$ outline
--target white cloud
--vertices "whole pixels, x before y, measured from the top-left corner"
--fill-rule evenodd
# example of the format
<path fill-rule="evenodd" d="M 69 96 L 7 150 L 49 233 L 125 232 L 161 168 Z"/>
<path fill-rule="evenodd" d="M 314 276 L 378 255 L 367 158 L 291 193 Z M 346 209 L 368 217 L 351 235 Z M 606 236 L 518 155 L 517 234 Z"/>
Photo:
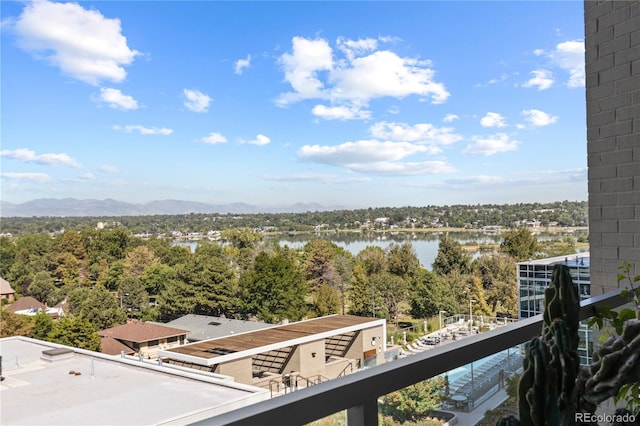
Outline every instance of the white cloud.
<path fill-rule="evenodd" d="M 491 79 L 485 83 L 476 84 L 474 87 L 486 87 L 507 80 L 509 76 L 505 73 L 502 73 L 500 77 Z"/>
<path fill-rule="evenodd" d="M 382 39 L 367 39 L 351 40 L 339 38 L 337 42 L 337 53 L 342 53 L 343 57 L 334 58 L 334 51 L 325 39 L 308 39 L 295 36 L 292 40 L 292 52 L 281 55 L 279 61 L 285 73 L 285 79 L 291 86 L 294 91 L 281 94 L 275 102 L 281 106 L 306 99 L 317 99 L 330 100 L 334 106 L 366 105 L 369 100 L 382 97 L 402 98 L 410 95 L 427 96 L 435 104 L 444 102 L 450 95 L 443 84 L 434 80 L 435 73 L 431 67 L 430 61 L 401 57 L 389 50 L 375 50 Z"/>
<path fill-rule="evenodd" d="M 188 89 L 184 89 L 183 92 L 185 99 L 184 106 L 191 111 L 200 113 L 207 112 L 208 107 L 212 100 L 209 96 L 199 91 L 195 90 Z"/>
<path fill-rule="evenodd" d="M 580 41 L 576 40 L 559 43 L 554 50 L 550 54 L 552 62 L 559 67 L 569 73 L 569 79 L 567 82 L 567 86 L 573 88 L 585 86 L 585 48 L 584 41 Z"/>
<path fill-rule="evenodd" d="M 480 121 L 481 126 L 486 128 L 489 127 L 504 127 L 507 125 L 504 118 L 501 114 L 493 112 L 488 112 Z"/>
<path fill-rule="evenodd" d="M 500 133 L 487 137 L 483 137 L 477 136 L 473 137 L 473 143 L 467 146 L 462 152 L 463 154 L 480 155 L 488 156 L 503 152 L 512 151 L 516 150 L 520 142 L 513 140 L 506 133 Z"/>
<path fill-rule="evenodd" d="M 268 144 L 272 141 L 267 136 L 260 134 L 258 134 L 255 139 L 252 140 L 247 143 L 250 144 L 259 146 L 263 146 Z"/>
<path fill-rule="evenodd" d="M 554 83 L 553 75 L 549 70 L 540 69 L 529 72 L 534 76 L 522 85 L 523 87 L 530 88 L 537 88 L 538 91 L 549 89 Z"/>
<path fill-rule="evenodd" d="M 51 2 L 42 0 L 28 3 L 19 17 L 14 21 L 12 26 L 18 37 L 18 43 L 21 48 L 32 53 L 38 58 L 43 58 L 52 65 L 57 67 L 64 73 L 74 78 L 96 86 L 102 81 L 122 82 L 126 77 L 125 65 L 129 65 L 140 53 L 127 47 L 127 39 L 123 35 L 119 19 L 107 19 L 98 11 L 85 9 L 76 3 Z"/>
<path fill-rule="evenodd" d="M 407 175 L 411 176 L 432 174 L 449 173 L 457 170 L 443 161 L 410 162 L 404 163 L 383 161 L 374 163 L 356 164 L 352 165 L 351 169 L 358 172 L 400 176 L 401 175 Z"/>
<path fill-rule="evenodd" d="M 535 126 L 546 126 L 554 123 L 558 120 L 558 116 L 552 116 L 540 110 L 534 109 L 529 110 L 523 110 L 522 114 L 525 118 L 526 121 Z"/>
<path fill-rule="evenodd" d="M 11 180 L 26 181 L 31 182 L 42 183 L 46 183 L 50 181 L 50 177 L 46 174 L 42 173 L 13 173 L 0 173 L 0 177 L 4 179 Z"/>
<path fill-rule="evenodd" d="M 362 140 L 354 142 L 348 142 L 335 146 L 305 145 L 299 149 L 297 154 L 300 159 L 315 162 L 334 165 L 348 165 L 386 161 L 396 161 L 415 154 L 427 151 L 427 147 L 406 142 L 383 142 L 371 140 Z"/>
<path fill-rule="evenodd" d="M 371 111 L 367 110 L 362 110 L 358 105 L 327 106 L 319 104 L 312 109 L 312 114 L 321 118 L 329 120 L 343 120 L 366 119 L 371 118 Z"/>
<path fill-rule="evenodd" d="M 101 88 L 98 96 L 93 98 L 94 102 L 105 103 L 111 108 L 115 109 L 126 110 L 134 110 L 138 109 L 138 102 L 131 96 L 123 94 L 119 89 L 107 88 Z"/>
<path fill-rule="evenodd" d="M 241 75 L 245 69 L 249 67 L 251 63 L 251 55 L 249 55 L 244 59 L 239 59 L 235 62 L 234 71 L 235 74 Z"/>
<path fill-rule="evenodd" d="M 146 127 L 139 125 L 128 125 L 122 126 L 118 125 L 114 125 L 113 128 L 115 130 L 122 131 L 126 133 L 138 132 L 142 135 L 169 135 L 173 133 L 173 129 L 166 128 Z"/>
<path fill-rule="evenodd" d="M 453 128 L 446 127 L 438 128 L 429 123 L 420 123 L 413 125 L 409 125 L 405 123 L 385 122 L 380 122 L 372 125 L 369 130 L 370 134 L 377 139 L 408 142 L 415 142 L 420 144 L 435 145 L 449 145 L 463 140 L 462 136 L 455 133 Z"/>
<path fill-rule="evenodd" d="M 544 54 L 544 50 L 542 49 L 536 49 L 533 51 L 534 55 L 538 56 L 542 56 Z"/>
<path fill-rule="evenodd" d="M 449 113 L 451 114 L 447 114 L 443 119 L 443 122 L 449 123 L 447 122 L 452 122 L 459 119 L 460 118 L 458 115 Z"/>
<path fill-rule="evenodd" d="M 323 98 L 322 91 L 324 87 L 323 83 L 317 78 L 320 71 L 327 71 L 333 69 L 333 63 L 332 50 L 326 40 L 320 39 L 311 40 L 300 37 L 293 37 L 292 42 L 292 53 L 286 53 L 280 56 L 279 61 L 283 68 L 285 73 L 285 79 L 293 88 L 294 92 L 282 94 L 278 100 L 278 104 L 283 105 L 304 99 Z"/>
<path fill-rule="evenodd" d="M 389 97 L 402 98 L 410 95 L 431 96 L 432 103 L 437 104 L 443 103 L 450 95 L 443 84 L 434 82 L 435 73 L 430 67 L 430 61 L 422 61 L 412 58 L 403 58 L 390 51 L 376 51 L 367 56 L 355 58 L 346 66 L 334 68 L 331 72 L 330 78 L 334 85 L 329 92 L 332 99 L 355 100 L 367 100 L 382 97 Z"/>
<path fill-rule="evenodd" d="M 213 144 L 227 143 L 227 138 L 221 134 L 219 133 L 213 132 L 208 135 L 208 136 L 201 138 L 202 143 Z"/>
<path fill-rule="evenodd" d="M 338 49 L 342 51 L 346 55 L 348 59 L 352 59 L 356 56 L 360 56 L 364 54 L 375 50 L 378 46 L 378 40 L 370 38 L 354 40 L 346 39 L 343 37 L 339 37 L 336 42 Z"/>
<path fill-rule="evenodd" d="M 55 166 L 65 166 L 75 168 L 81 168 L 80 164 L 66 154 L 56 154 L 50 153 L 46 154 L 36 155 L 35 151 L 27 149 L 18 149 L 16 150 L 4 150 L 0 151 L 0 156 L 23 162 L 31 162 L 44 165 Z"/>
<path fill-rule="evenodd" d="M 107 173 L 116 173 L 120 170 L 115 166 L 109 165 L 104 164 L 106 165 L 101 165 L 99 168 L 100 171 Z"/>
<path fill-rule="evenodd" d="M 92 181 L 96 179 L 95 175 L 89 172 L 80 176 L 79 179 L 83 180 L 87 180 Z"/>
<path fill-rule="evenodd" d="M 300 173 L 302 174 L 284 175 L 268 175 L 262 176 L 263 179 L 271 181 L 284 182 L 307 182 L 312 181 L 331 184 L 335 184 L 356 183 L 369 181 L 371 179 L 364 177 L 344 177 L 330 174 L 312 173 Z"/>

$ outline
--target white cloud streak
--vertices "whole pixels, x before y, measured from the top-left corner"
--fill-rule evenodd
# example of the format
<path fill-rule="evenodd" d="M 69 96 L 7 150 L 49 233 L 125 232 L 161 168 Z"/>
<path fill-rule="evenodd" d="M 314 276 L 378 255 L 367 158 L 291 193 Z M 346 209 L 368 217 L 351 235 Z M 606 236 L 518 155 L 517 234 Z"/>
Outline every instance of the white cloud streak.
<path fill-rule="evenodd" d="M 227 138 L 221 134 L 216 132 L 211 133 L 205 137 L 201 138 L 201 142 L 208 144 L 220 144 L 227 143 Z"/>
<path fill-rule="evenodd" d="M 188 109 L 194 112 L 202 113 L 207 112 L 209 106 L 212 100 L 209 96 L 197 90 L 183 89 L 183 94 L 185 98 L 184 106 Z"/>
<path fill-rule="evenodd" d="M 125 133 L 130 133 L 137 132 L 142 135 L 171 135 L 173 132 L 173 130 L 168 128 L 146 127 L 139 125 L 128 125 L 122 126 L 118 125 L 114 125 L 113 128 L 114 130 L 121 131 Z"/>
<path fill-rule="evenodd" d="M 384 97 L 401 98 L 412 95 L 427 97 L 435 104 L 442 103 L 450 96 L 443 84 L 435 81 L 435 73 L 431 67 L 431 62 L 414 58 L 401 57 L 389 50 L 378 50 L 378 43 L 388 40 L 370 38 L 355 40 L 339 38 L 336 43 L 337 48 L 334 52 L 328 41 L 320 38 L 308 39 L 301 37 L 293 37 L 291 51 L 280 56 L 279 62 L 284 72 L 285 80 L 290 84 L 293 91 L 281 94 L 276 100 L 277 105 L 283 106 L 306 99 L 318 99 L 330 101 L 333 106 L 315 109 L 314 114 L 322 118 L 333 119 L 369 119 L 369 114 L 350 114 L 363 108 L 372 99 Z"/>
<path fill-rule="evenodd" d="M 20 47 L 60 69 L 64 74 L 93 85 L 99 85 L 101 81 L 122 82 L 126 77 L 124 66 L 131 64 L 139 52 L 128 47 L 127 40 L 123 35 L 119 19 L 110 19 L 103 16 L 99 11 L 85 9 L 76 3 L 64 3 L 41 0 L 28 3 L 18 18 L 13 22 L 12 28 L 18 36 L 18 43 Z"/>
<path fill-rule="evenodd" d="M 499 127 L 506 127 L 506 123 L 505 119 L 501 114 L 493 112 L 488 112 L 480 121 L 481 126 L 486 128 Z"/>
<path fill-rule="evenodd" d="M 350 120 L 365 120 L 371 118 L 371 111 L 367 110 L 362 110 L 360 106 L 355 105 L 327 106 L 319 104 L 312 109 L 312 114 L 318 117 L 328 120 L 341 120 L 345 121 Z"/>
<path fill-rule="evenodd" d="M 51 181 L 51 178 L 47 174 L 41 173 L 14 173 L 10 172 L 8 173 L 0 173 L 0 177 L 4 179 L 11 180 L 23 181 L 39 183 L 46 183 Z"/>
<path fill-rule="evenodd" d="M 472 138 L 473 143 L 467 146 L 462 152 L 464 154 L 490 156 L 498 153 L 516 150 L 520 142 L 513 140 L 506 133 L 499 133 L 488 137 L 475 136 Z"/>
<path fill-rule="evenodd" d="M 111 109 L 126 110 L 135 110 L 139 108 L 138 103 L 132 96 L 123 94 L 119 89 L 109 88 L 101 88 L 99 94 L 93 98 L 94 102 L 101 103 L 106 103 Z"/>
<path fill-rule="evenodd" d="M 451 114 L 447 114 L 443 119 L 443 122 L 447 123 L 452 122 L 459 119 L 460 118 L 458 115 L 450 113 Z"/>
<path fill-rule="evenodd" d="M 534 76 L 522 85 L 523 87 L 530 88 L 535 88 L 539 91 L 549 89 L 553 85 L 554 81 L 552 72 L 542 69 L 529 72 Z"/>
<path fill-rule="evenodd" d="M 75 168 L 81 168 L 82 166 L 65 153 L 58 154 L 50 153 L 38 155 L 33 150 L 27 149 L 18 149 L 16 150 L 4 150 L 0 151 L 0 156 L 23 162 L 28 162 L 51 166 L 63 166 Z"/>
<path fill-rule="evenodd" d="M 252 57 L 249 55 L 244 59 L 239 59 L 235 62 L 234 67 L 234 73 L 238 75 L 241 75 L 244 71 L 246 69 L 250 67 Z"/>
<path fill-rule="evenodd" d="M 585 86 L 585 48 L 584 41 L 575 40 L 563 42 L 558 44 L 550 55 L 552 62 L 557 66 L 569 73 L 569 79 L 566 83 L 568 87 L 576 88 Z"/>
<path fill-rule="evenodd" d="M 454 133 L 454 129 L 449 127 L 438 128 L 429 123 L 418 123 L 414 125 L 410 125 L 405 123 L 385 122 L 379 122 L 370 127 L 369 132 L 374 138 L 379 139 L 396 141 L 413 142 L 420 144 L 437 146 L 442 145 L 449 145 L 464 140 L 461 135 Z"/>
<path fill-rule="evenodd" d="M 553 116 L 547 113 L 540 110 L 534 109 L 529 110 L 523 110 L 522 114 L 527 122 L 534 126 L 540 127 L 549 125 L 554 123 L 558 120 L 558 116 Z"/>
<path fill-rule="evenodd" d="M 258 134 L 255 139 L 249 141 L 248 144 L 256 145 L 259 146 L 263 146 L 268 144 L 272 141 L 267 136 L 260 134 Z"/>

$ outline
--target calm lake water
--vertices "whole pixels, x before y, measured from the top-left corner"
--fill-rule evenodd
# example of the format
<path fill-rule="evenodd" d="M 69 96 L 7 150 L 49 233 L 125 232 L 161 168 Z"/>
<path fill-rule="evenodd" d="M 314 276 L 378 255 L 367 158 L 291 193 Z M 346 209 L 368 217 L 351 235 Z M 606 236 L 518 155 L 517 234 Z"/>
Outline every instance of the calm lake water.
<path fill-rule="evenodd" d="M 376 246 L 385 250 L 393 243 L 401 244 L 407 242 L 411 244 L 420 263 L 429 270 L 438 252 L 440 233 L 391 233 L 389 234 L 372 234 L 368 236 L 361 234 L 332 234 L 326 235 L 304 234 L 293 236 L 282 236 L 276 239 L 282 247 L 287 246 L 291 248 L 301 248 L 309 241 L 313 239 L 326 239 L 356 255 L 368 246 Z M 448 235 L 461 243 L 499 244 L 501 240 L 500 236 L 492 236 L 480 234 L 462 233 L 452 233 Z M 475 256 L 479 255 L 478 251 L 470 253 Z"/>
<path fill-rule="evenodd" d="M 401 244 L 407 242 L 411 243 L 418 259 L 425 268 L 430 269 L 438 251 L 439 240 L 443 233 L 421 233 L 399 232 L 391 232 L 387 233 L 342 233 L 318 234 L 312 233 L 304 234 L 267 236 L 265 241 L 277 241 L 280 246 L 287 246 L 295 249 L 302 248 L 308 241 L 316 239 L 326 239 L 356 255 L 368 246 L 377 246 L 384 250 L 394 243 Z M 500 244 L 502 240 L 501 235 L 490 235 L 479 232 L 454 232 L 447 235 L 463 244 L 476 245 Z M 548 234 L 542 233 L 537 236 L 539 240 L 560 239 L 570 235 L 577 238 L 579 234 Z M 192 252 L 197 246 L 199 242 L 184 242 L 179 244 L 191 247 Z M 481 254 L 477 251 L 469 253 L 476 257 Z"/>

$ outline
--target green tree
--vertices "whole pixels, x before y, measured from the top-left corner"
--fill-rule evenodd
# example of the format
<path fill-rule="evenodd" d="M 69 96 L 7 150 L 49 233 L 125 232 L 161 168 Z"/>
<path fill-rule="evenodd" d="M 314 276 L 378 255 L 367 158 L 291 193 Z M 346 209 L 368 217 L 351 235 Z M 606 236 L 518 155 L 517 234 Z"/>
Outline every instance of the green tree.
<path fill-rule="evenodd" d="M 54 306 L 58 300 L 57 299 L 57 291 L 52 277 L 45 271 L 39 271 L 34 277 L 28 288 L 28 294 L 47 306 Z"/>
<path fill-rule="evenodd" d="M 69 315 L 59 319 L 54 325 L 48 336 L 49 341 L 69 346 L 95 351 L 100 351 L 100 339 L 91 322 L 80 316 Z"/>
<path fill-rule="evenodd" d="M 124 269 L 125 259 L 114 261 L 111 265 L 98 281 L 98 283 L 102 285 L 106 288 L 111 291 L 116 291 L 118 288 L 121 280 L 124 275 Z"/>
<path fill-rule="evenodd" d="M 18 251 L 15 243 L 8 238 L 3 236 L 4 237 L 0 237 L 0 276 L 4 277 L 8 277 L 9 270 L 14 262 Z"/>
<path fill-rule="evenodd" d="M 465 252 L 459 242 L 445 235 L 439 241 L 439 245 L 438 252 L 432 264 L 432 270 L 439 275 L 447 275 L 456 272 L 463 274 L 468 273 L 471 268 L 471 255 Z"/>
<path fill-rule="evenodd" d="M 222 248 L 217 244 L 208 244 L 199 246 L 190 262 L 183 268 L 178 268 L 179 278 L 195 288 L 195 298 L 194 313 L 203 315 L 226 316 L 232 317 L 238 314 L 240 300 L 237 280 L 234 272 L 225 261 Z"/>
<path fill-rule="evenodd" d="M 159 295 L 162 291 L 168 281 L 177 278 L 177 272 L 173 267 L 160 263 L 153 265 L 146 268 L 144 272 L 140 277 L 140 279 L 149 295 Z"/>
<path fill-rule="evenodd" d="M 165 286 L 158 298 L 158 309 L 160 316 L 163 320 L 170 321 L 187 314 L 191 314 L 195 312 L 196 298 L 196 290 L 194 286 L 188 284 L 181 280 L 177 279 L 171 279 L 165 283 Z"/>
<path fill-rule="evenodd" d="M 382 414 L 390 416 L 396 421 L 402 423 L 409 421 L 416 421 L 428 416 L 430 410 L 439 408 L 441 403 L 441 396 L 440 392 L 444 385 L 444 379 L 437 377 L 424 381 L 415 384 L 384 396 L 382 399 L 381 410 Z"/>
<path fill-rule="evenodd" d="M 306 276 L 310 283 L 313 289 L 317 289 L 323 283 L 329 282 L 333 283 L 337 278 L 337 273 L 334 266 L 334 259 L 342 249 L 330 241 L 319 239 L 315 239 L 306 243 L 304 247 L 304 261 Z"/>
<path fill-rule="evenodd" d="M 534 258 L 537 252 L 539 252 L 541 248 L 537 239 L 528 228 L 519 228 L 506 231 L 502 236 L 503 237 L 503 241 L 500 246 L 500 250 L 504 253 L 511 256 L 518 262 Z"/>
<path fill-rule="evenodd" d="M 470 276 L 470 280 L 469 284 L 470 288 L 470 293 L 473 306 L 473 313 L 474 317 L 479 316 L 494 316 L 495 314 L 491 309 L 487 303 L 484 294 L 484 290 L 482 286 L 482 282 L 480 278 L 476 276 Z"/>
<path fill-rule="evenodd" d="M 300 320 L 307 314 L 307 308 L 305 300 L 309 290 L 303 269 L 296 261 L 294 254 L 286 249 L 278 249 L 272 254 L 265 252 L 258 254 L 252 266 L 241 275 L 240 282 L 246 314 L 255 315 L 260 319 L 271 323 L 275 323 L 285 319 L 296 321 Z"/>
<path fill-rule="evenodd" d="M 392 243 L 387 249 L 388 267 L 388 271 L 393 274 L 401 277 L 405 279 L 408 279 L 412 277 L 420 266 L 420 263 L 411 244 L 406 242 L 401 244 Z"/>
<path fill-rule="evenodd" d="M 363 268 L 366 275 L 370 276 L 377 273 L 381 273 L 387 271 L 387 258 L 383 249 L 377 246 L 367 246 L 356 255 L 356 262 L 362 265 Z"/>
<path fill-rule="evenodd" d="M 90 322 L 96 331 L 109 328 L 126 323 L 126 312 L 120 307 L 119 302 L 113 294 L 100 284 L 97 284 L 94 288 L 87 290 L 82 288 L 74 289 L 73 292 L 79 292 L 80 296 L 70 294 L 69 298 L 72 304 L 77 306 L 73 308 L 72 312 Z"/>
<path fill-rule="evenodd" d="M 13 313 L 7 310 L 5 306 L 1 306 L 0 309 L 0 337 L 21 336 L 29 336 L 33 327 L 33 324 L 30 317 Z"/>
<path fill-rule="evenodd" d="M 154 254 L 147 246 L 139 246 L 126 254 L 124 261 L 122 273 L 124 277 L 139 277 L 144 273 L 145 269 L 160 262 Z"/>
<path fill-rule="evenodd" d="M 455 314 L 458 310 L 457 302 L 451 290 L 444 285 L 436 274 L 421 267 L 417 272 L 412 282 L 412 289 L 410 299 L 410 315 L 414 318 L 426 318 L 431 316 L 438 315 L 439 311 L 443 310 L 450 314 Z"/>
<path fill-rule="evenodd" d="M 353 269 L 353 273 L 351 281 L 351 289 L 349 293 L 349 313 L 355 315 L 377 317 L 377 311 L 383 306 L 383 301 L 379 289 L 375 288 L 370 281 L 365 271 L 365 265 L 362 263 L 356 263 Z"/>
<path fill-rule="evenodd" d="M 474 261 L 474 267 L 475 275 L 479 277 L 482 281 L 482 285 L 485 290 L 486 300 L 492 311 L 499 315 L 505 315 L 512 318 L 517 318 L 518 314 L 518 296 L 516 270 L 513 259 L 509 255 L 496 253 L 492 255 L 483 255 Z"/>
<path fill-rule="evenodd" d="M 47 340 L 49 334 L 53 328 L 53 320 L 50 315 L 43 312 L 38 312 L 33 318 L 33 328 L 31 331 L 30 337 L 41 340 Z"/>
<path fill-rule="evenodd" d="M 371 284 L 375 290 L 374 291 L 379 293 L 383 302 L 382 309 L 382 313 L 388 320 L 393 321 L 397 327 L 398 322 L 398 318 L 400 311 L 400 304 L 404 302 L 408 295 L 408 282 L 404 279 L 396 275 L 386 272 L 372 275 L 369 279 Z"/>
<path fill-rule="evenodd" d="M 340 313 L 342 305 L 340 295 L 337 290 L 328 284 L 324 283 L 319 286 L 314 295 L 313 309 L 317 317 Z"/>
<path fill-rule="evenodd" d="M 149 306 L 149 296 L 144 287 L 140 279 L 134 276 L 130 276 L 124 278 L 120 283 L 118 292 L 118 296 L 121 307 L 126 313 L 127 317 L 132 318 L 140 318 L 142 310 Z"/>

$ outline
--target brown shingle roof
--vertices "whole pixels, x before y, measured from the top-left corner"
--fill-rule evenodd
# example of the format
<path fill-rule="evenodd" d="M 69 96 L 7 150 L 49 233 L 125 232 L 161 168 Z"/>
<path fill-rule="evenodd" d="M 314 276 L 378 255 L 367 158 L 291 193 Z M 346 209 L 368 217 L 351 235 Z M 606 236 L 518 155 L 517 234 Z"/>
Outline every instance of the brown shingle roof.
<path fill-rule="evenodd" d="M 6 295 L 9 294 L 14 294 L 15 292 L 8 281 L 1 277 L 0 278 L 0 294 Z"/>
<path fill-rule="evenodd" d="M 113 355 L 120 355 L 122 350 L 126 355 L 131 355 L 135 354 L 135 351 L 112 337 L 102 336 L 101 339 L 101 352 L 106 354 Z"/>
<path fill-rule="evenodd" d="M 112 337 L 116 339 L 139 343 L 165 338 L 184 335 L 188 334 L 188 331 L 144 322 L 134 322 L 99 331 L 98 334 L 102 337 Z"/>
<path fill-rule="evenodd" d="M 7 309 L 11 312 L 16 313 L 14 312 L 21 311 L 31 309 L 40 309 L 44 312 L 46 312 L 46 306 L 34 298 L 30 296 L 25 296 L 17 300 L 13 303 L 7 306 Z"/>

